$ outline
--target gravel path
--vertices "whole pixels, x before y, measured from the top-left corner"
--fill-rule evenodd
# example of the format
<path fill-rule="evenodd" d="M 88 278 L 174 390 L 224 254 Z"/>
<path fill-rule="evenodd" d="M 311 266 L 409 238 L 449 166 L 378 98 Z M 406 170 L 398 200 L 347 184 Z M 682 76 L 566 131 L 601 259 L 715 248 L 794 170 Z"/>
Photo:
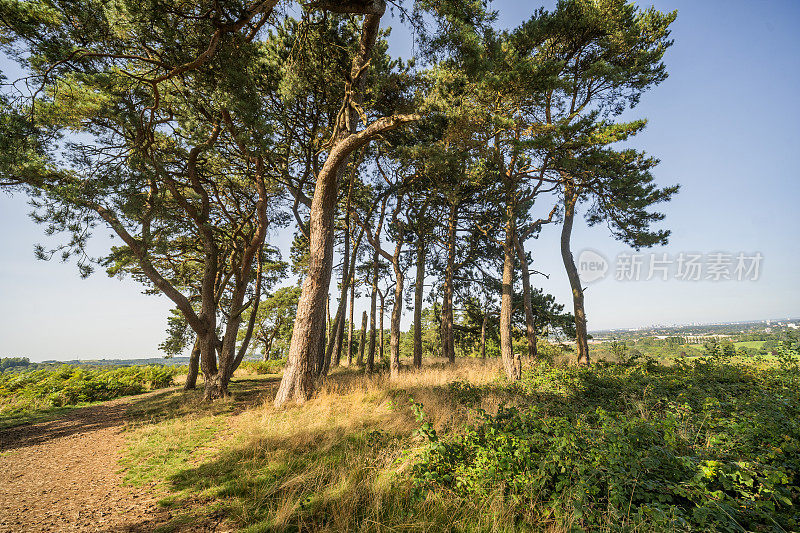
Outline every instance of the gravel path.
<path fill-rule="evenodd" d="M 150 531 L 169 520 L 169 512 L 156 506 L 157 496 L 144 487 L 124 487 L 118 461 L 125 445 L 123 431 L 127 416 L 127 407 L 133 397 L 142 399 L 141 395 L 113 400 L 102 404 L 73 410 L 58 419 L 4 430 L 0 430 L 0 532 L 78 531 L 123 532 Z"/>

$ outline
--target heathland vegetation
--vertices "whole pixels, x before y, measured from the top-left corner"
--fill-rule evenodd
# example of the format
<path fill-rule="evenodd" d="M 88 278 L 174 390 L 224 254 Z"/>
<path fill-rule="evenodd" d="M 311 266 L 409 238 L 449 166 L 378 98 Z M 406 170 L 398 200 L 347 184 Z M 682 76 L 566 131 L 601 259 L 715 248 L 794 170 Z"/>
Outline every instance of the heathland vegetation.
<path fill-rule="evenodd" d="M 130 400 L 124 476 L 131 486 L 157 486 L 171 515 L 166 527 L 195 530 L 224 524 L 256 531 L 510 530 L 798 530 L 798 340 L 790 334 L 768 339 L 709 338 L 702 346 L 681 338 L 611 338 L 594 345 L 587 330 L 584 289 L 572 252 L 572 231 L 581 219 L 635 249 L 665 244 L 670 235 L 657 208 L 676 194 L 679 186 L 655 182 L 656 158 L 628 144 L 647 124 L 634 117 L 636 103 L 668 77 L 665 56 L 675 15 L 622 0 L 562 0 L 504 29 L 487 1 L 473 0 L 178 1 L 0 0 L 0 48 L 22 74 L 0 91 L 0 189 L 30 199 L 33 218 L 57 244 L 35 248 L 38 258 L 74 260 L 84 277 L 99 267 L 112 276 L 128 277 L 174 304 L 161 349 L 169 356 L 190 354 L 181 386 Z M 0 414 L 25 421 L 53 409 L 171 386 L 178 370 L 168 367 L 26 369 L 25 360 L 8 360 L 0 382 Z M 536 285 L 539 234 L 555 231 L 571 295 L 568 309 Z M 414 46 L 402 59 L 391 56 L 387 10 L 414 36 Z M 95 246 L 92 233 L 111 233 L 110 246 Z M 401 332 L 402 314 L 413 310 L 412 330 Z M 291 236 L 291 250 L 279 250 L 277 235 Z M 354 311 L 359 297 L 368 304 L 360 317 Z"/>

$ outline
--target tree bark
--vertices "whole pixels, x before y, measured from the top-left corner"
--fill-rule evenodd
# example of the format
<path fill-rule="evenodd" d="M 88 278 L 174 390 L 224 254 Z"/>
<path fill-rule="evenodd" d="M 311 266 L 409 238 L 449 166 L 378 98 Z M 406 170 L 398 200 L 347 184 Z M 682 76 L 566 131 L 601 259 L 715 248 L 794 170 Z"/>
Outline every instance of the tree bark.
<path fill-rule="evenodd" d="M 590 365 L 587 335 L 587 325 L 584 304 L 584 297 L 583 290 L 571 250 L 570 244 L 575 212 L 575 207 L 578 197 L 573 185 L 566 184 L 564 194 L 564 202 L 565 210 L 560 242 L 562 259 L 569 279 L 572 293 L 576 332 L 577 359 L 579 364 Z"/>
<path fill-rule="evenodd" d="M 287 362 L 278 392 L 275 399 L 275 405 L 279 407 L 290 401 L 304 402 L 310 399 L 313 393 L 313 365 L 318 359 L 321 338 L 324 333 L 325 323 L 325 304 L 330 282 L 333 254 L 334 217 L 336 205 L 339 174 L 343 164 L 342 158 L 333 156 L 334 148 L 318 176 L 311 208 L 310 225 L 310 243 L 308 272 L 302 286 Z"/>
<path fill-rule="evenodd" d="M 512 326 L 514 251 L 513 241 L 514 237 L 513 208 L 508 205 L 506 216 L 505 238 L 503 242 L 504 261 L 502 283 L 500 322 L 500 333 L 501 355 L 504 368 L 506 375 L 509 380 L 515 381 L 521 379 L 521 363 L 519 354 L 515 354 L 513 349 Z"/>
<path fill-rule="evenodd" d="M 184 390 L 192 390 L 196 389 L 196 384 L 199 370 L 200 352 L 200 345 L 198 339 L 196 339 L 191 352 L 187 377 L 184 386 Z"/>
<path fill-rule="evenodd" d="M 418 235 L 415 288 L 414 325 L 414 343 L 413 364 L 415 368 L 419 369 L 422 365 L 422 310 L 424 291 L 426 251 L 424 237 L 421 233 Z"/>
<path fill-rule="evenodd" d="M 447 248 L 447 261 L 445 271 L 445 276 L 444 291 L 441 316 L 442 318 L 441 327 L 442 347 L 443 355 L 451 363 L 455 363 L 455 354 L 453 324 L 453 285 L 455 254 L 455 248 L 458 208 L 457 204 L 451 204 L 450 213 L 448 219 Z"/>

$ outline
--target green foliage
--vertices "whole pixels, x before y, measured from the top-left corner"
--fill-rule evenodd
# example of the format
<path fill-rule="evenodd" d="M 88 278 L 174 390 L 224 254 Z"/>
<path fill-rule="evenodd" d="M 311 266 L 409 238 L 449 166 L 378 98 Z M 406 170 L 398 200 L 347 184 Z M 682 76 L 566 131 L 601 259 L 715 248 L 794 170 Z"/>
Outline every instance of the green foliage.
<path fill-rule="evenodd" d="M 462 433 L 445 438 L 422 431 L 429 444 L 413 469 L 419 490 L 447 489 L 465 498 L 499 497 L 513 508 L 518 524 L 571 523 L 585 529 L 643 527 L 650 529 L 736 531 L 797 530 L 800 520 L 797 511 L 800 500 L 800 393 L 788 367 L 759 370 L 752 366 L 735 365 L 716 358 L 668 367 L 649 361 L 639 364 L 600 364 L 593 370 L 539 366 L 526 374 L 522 386 L 533 401 L 529 408 L 501 407 L 494 417 L 481 412 L 482 419 Z M 451 386 L 463 396 L 463 385 Z"/>
<path fill-rule="evenodd" d="M 260 375 L 269 374 L 277 374 L 281 372 L 286 363 L 286 358 L 282 359 L 277 359 L 262 361 L 245 361 L 241 363 L 240 368 L 246 371 Z"/>
<path fill-rule="evenodd" d="M 54 370 L 35 370 L 27 372 L 0 374 L 0 418 L 17 417 L 22 413 L 33 410 L 43 410 L 82 403 L 107 400 L 128 395 L 138 394 L 146 390 L 170 386 L 179 369 L 169 366 L 133 366 L 108 369 L 91 369 L 78 366 L 64 365 Z"/>

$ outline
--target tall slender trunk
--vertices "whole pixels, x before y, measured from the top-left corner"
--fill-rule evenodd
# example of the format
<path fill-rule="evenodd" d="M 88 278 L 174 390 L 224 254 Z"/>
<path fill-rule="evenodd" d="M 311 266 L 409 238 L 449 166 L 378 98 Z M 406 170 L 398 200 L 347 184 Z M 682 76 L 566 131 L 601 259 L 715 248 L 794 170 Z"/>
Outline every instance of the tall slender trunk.
<path fill-rule="evenodd" d="M 358 258 L 358 249 L 361 244 L 361 240 L 364 236 L 364 228 L 361 228 L 355 241 L 352 254 L 344 260 L 349 262 L 349 266 L 347 267 L 348 277 L 342 281 L 342 296 L 343 300 L 339 302 L 339 309 L 341 317 L 337 311 L 338 324 L 336 346 L 332 349 L 336 351 L 335 364 L 338 365 L 341 357 L 342 350 L 342 346 L 344 339 L 344 306 L 347 300 L 347 290 L 350 289 L 350 323 L 347 335 L 347 364 L 352 363 L 352 356 L 350 350 L 353 339 L 353 307 L 355 304 L 355 281 L 354 277 L 356 269 L 356 261 Z"/>
<path fill-rule="evenodd" d="M 352 272 L 351 274 L 350 295 L 349 308 L 349 312 L 348 333 L 346 346 L 347 352 L 347 358 L 348 366 L 352 365 L 352 352 L 354 328 L 354 310 L 355 288 L 355 281 L 352 277 Z"/>
<path fill-rule="evenodd" d="M 521 365 L 520 356 L 513 351 L 512 324 L 514 254 L 513 240 L 514 236 L 513 207 L 507 206 L 506 223 L 503 247 L 504 258 L 502 284 L 500 320 L 500 340 L 502 361 L 507 378 L 513 381 L 521 379 Z"/>
<path fill-rule="evenodd" d="M 425 272 L 426 250 L 424 237 L 421 233 L 418 235 L 415 288 L 414 325 L 414 341 L 413 364 L 415 368 L 421 368 L 422 364 L 422 312 Z"/>
<path fill-rule="evenodd" d="M 584 297 L 583 290 L 570 246 L 571 234 L 574 222 L 575 208 L 578 196 L 573 186 L 568 184 L 565 188 L 564 195 L 564 220 L 561 235 L 561 255 L 569 280 L 572 293 L 576 332 L 577 359 L 579 364 L 586 365 L 590 364 L 587 335 L 587 325 L 584 304 Z"/>
<path fill-rule="evenodd" d="M 200 356 L 200 346 L 199 339 L 196 338 L 192 348 L 189 361 L 188 372 L 185 384 L 184 385 L 184 390 L 195 390 L 198 375 Z"/>
<path fill-rule="evenodd" d="M 535 327 L 535 321 L 532 303 L 532 291 L 530 281 L 530 274 L 528 261 L 524 250 L 524 246 L 517 233 L 514 240 L 517 253 L 517 257 L 520 263 L 522 277 L 523 293 L 523 298 L 526 326 L 526 335 L 528 346 L 529 357 L 533 359 L 537 358 L 537 341 Z"/>
<path fill-rule="evenodd" d="M 361 367 L 364 363 L 364 358 L 367 330 L 366 332 L 367 324 L 367 311 L 365 310 L 362 315 L 361 335 L 360 340 L 358 353 L 357 360 L 357 365 Z"/>
<path fill-rule="evenodd" d="M 340 362 L 344 328 L 344 312 L 347 302 L 347 296 L 350 279 L 350 240 L 351 236 L 350 227 L 350 206 L 355 172 L 352 172 L 350 180 L 345 210 L 344 250 L 343 254 L 341 286 L 340 297 L 335 320 L 333 337 L 328 347 L 326 356 L 332 359 L 334 366 L 338 366 Z"/>
<path fill-rule="evenodd" d="M 450 214 L 448 220 L 447 249 L 447 260 L 445 272 L 444 295 L 443 294 L 441 332 L 443 356 L 447 358 L 450 363 L 455 363 L 454 333 L 453 328 L 453 285 L 455 254 L 455 248 L 458 208 L 457 204 L 451 204 Z"/>
<path fill-rule="evenodd" d="M 346 321 L 342 315 L 338 324 L 338 328 L 336 334 L 335 345 L 333 355 L 333 365 L 338 367 L 341 363 L 341 356 L 342 350 L 344 343 L 344 335 L 345 331 Z M 346 291 L 345 293 L 345 299 L 346 297 Z"/>
<path fill-rule="evenodd" d="M 255 325 L 260 305 L 260 301 L 262 288 L 263 260 L 263 241 L 259 248 L 257 257 L 256 284 L 252 307 L 248 321 L 246 332 L 232 366 L 231 374 L 239 367 L 247 351 L 255 329 Z"/>
<path fill-rule="evenodd" d="M 326 298 L 325 309 L 326 316 L 325 321 L 325 326 L 323 329 L 323 334 L 320 340 L 320 345 L 318 355 L 317 376 L 327 375 L 330 365 L 330 361 L 329 357 L 332 351 L 326 349 L 329 344 L 329 339 L 331 336 L 331 331 L 330 302 L 330 294 L 329 292 Z"/>
<path fill-rule="evenodd" d="M 379 270 L 378 266 L 379 262 L 379 253 L 375 249 L 373 256 L 373 269 L 370 306 L 370 323 L 369 346 L 369 351 L 367 361 L 367 371 L 370 373 L 374 371 L 376 347 L 376 315 L 377 293 L 377 289 Z"/>
<path fill-rule="evenodd" d="M 488 319 L 488 308 L 484 312 L 481 328 L 480 351 L 480 355 L 481 359 L 486 360 L 486 334 Z"/>
<path fill-rule="evenodd" d="M 384 348 L 385 344 L 384 337 L 384 322 L 385 300 L 385 294 L 380 294 L 380 323 L 379 346 L 379 355 L 380 361 L 384 361 Z"/>
<path fill-rule="evenodd" d="M 400 267 L 398 258 L 395 263 L 394 270 L 396 279 L 395 294 L 395 299 L 392 312 L 390 327 L 390 379 L 394 379 L 399 377 L 400 363 L 400 358 L 399 354 L 400 346 L 400 323 L 403 304 L 403 293 L 404 275 Z"/>

